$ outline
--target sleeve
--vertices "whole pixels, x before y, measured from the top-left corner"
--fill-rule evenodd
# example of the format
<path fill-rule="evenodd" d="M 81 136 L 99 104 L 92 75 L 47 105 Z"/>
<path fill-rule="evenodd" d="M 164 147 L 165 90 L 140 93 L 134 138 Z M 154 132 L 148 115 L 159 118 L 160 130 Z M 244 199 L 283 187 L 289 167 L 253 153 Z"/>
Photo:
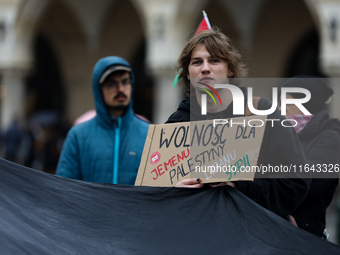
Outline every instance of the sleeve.
<path fill-rule="evenodd" d="M 314 139 L 312 148 L 306 152 L 306 159 L 309 164 L 340 164 L 340 136 L 336 131 L 332 130 L 328 130 L 320 134 Z"/>
<path fill-rule="evenodd" d="M 76 179 L 80 180 L 81 178 L 80 170 L 79 147 L 79 139 L 77 138 L 76 131 L 75 133 L 73 129 L 71 129 L 68 134 L 64 143 L 61 154 L 59 160 L 56 172 L 56 175 L 68 178 Z"/>
<path fill-rule="evenodd" d="M 325 169 L 333 171 L 329 173 L 313 173 L 312 177 L 318 177 L 313 179 L 313 185 L 310 186 L 309 194 L 320 194 L 328 190 L 330 186 L 334 186 L 335 180 L 339 178 L 339 174 L 338 170 L 334 169 L 335 167 L 339 168 L 340 160 L 340 137 L 338 133 L 334 130 L 326 130 L 313 139 L 313 142 L 310 149 L 305 153 L 307 161 L 310 167 L 313 165 L 316 169 L 319 166 L 323 167 L 325 163 Z"/>
<path fill-rule="evenodd" d="M 294 173 L 294 168 L 305 164 L 306 160 L 300 143 L 293 127 L 288 127 L 288 121 L 284 121 L 284 117 L 276 110 L 274 113 L 268 116 L 267 121 L 265 133 L 263 139 L 258 162 L 259 169 L 264 166 L 272 167 L 273 170 L 275 166 L 278 171 L 273 171 L 262 174 L 257 171 L 253 182 L 246 182 L 242 181 L 238 183 L 238 189 L 247 196 L 265 208 L 283 217 L 285 217 L 293 212 L 304 199 L 307 194 L 311 181 L 311 177 L 310 173 L 300 173 L 297 169 Z M 271 102 L 267 99 L 267 104 L 264 109 L 270 108 Z M 260 99 L 263 101 L 259 103 L 259 109 L 264 100 Z M 290 170 L 290 172 L 284 172 L 283 169 Z M 268 121 L 274 119 L 277 121 Z"/>

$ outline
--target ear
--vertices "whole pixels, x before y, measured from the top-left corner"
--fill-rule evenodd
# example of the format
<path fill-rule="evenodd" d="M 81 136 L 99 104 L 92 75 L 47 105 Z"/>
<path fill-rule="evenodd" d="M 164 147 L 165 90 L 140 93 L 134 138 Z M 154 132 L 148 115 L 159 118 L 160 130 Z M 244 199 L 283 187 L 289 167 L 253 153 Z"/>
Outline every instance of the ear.
<path fill-rule="evenodd" d="M 188 75 L 187 74 L 187 79 L 190 80 L 190 76 Z"/>
<path fill-rule="evenodd" d="M 231 70 L 230 72 L 229 70 L 228 77 L 232 77 L 234 74 Z"/>

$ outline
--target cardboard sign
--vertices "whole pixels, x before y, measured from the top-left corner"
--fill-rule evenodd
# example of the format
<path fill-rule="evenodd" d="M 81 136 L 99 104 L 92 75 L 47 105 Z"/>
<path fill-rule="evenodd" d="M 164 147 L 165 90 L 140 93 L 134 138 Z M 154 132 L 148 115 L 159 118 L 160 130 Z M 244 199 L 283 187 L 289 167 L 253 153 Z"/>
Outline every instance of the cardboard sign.
<path fill-rule="evenodd" d="M 266 124 L 266 116 L 244 117 L 220 120 L 219 121 L 213 120 L 168 124 L 150 125 L 144 148 L 142 157 L 135 184 L 139 186 L 174 186 L 183 179 L 196 178 L 200 177 L 202 183 L 244 180 L 253 180 L 255 172 L 251 170 L 253 166 L 256 166 L 259 152 L 261 146 Z"/>

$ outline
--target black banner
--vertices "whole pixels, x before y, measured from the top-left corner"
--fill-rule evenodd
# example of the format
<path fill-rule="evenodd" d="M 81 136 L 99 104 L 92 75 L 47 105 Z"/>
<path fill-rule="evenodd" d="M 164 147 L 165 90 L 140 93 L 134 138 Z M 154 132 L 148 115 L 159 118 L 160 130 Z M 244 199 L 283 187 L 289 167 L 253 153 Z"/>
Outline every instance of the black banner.
<path fill-rule="evenodd" d="M 258 205 L 233 188 L 227 186 L 210 189 L 168 188 L 98 184 L 66 179 L 27 168 L 1 159 L 0 164 L 0 255 L 15 254 L 63 254 L 148 254 L 301 254 L 340 254 L 340 250 L 338 246 L 323 240 L 294 226 L 285 220 Z"/>

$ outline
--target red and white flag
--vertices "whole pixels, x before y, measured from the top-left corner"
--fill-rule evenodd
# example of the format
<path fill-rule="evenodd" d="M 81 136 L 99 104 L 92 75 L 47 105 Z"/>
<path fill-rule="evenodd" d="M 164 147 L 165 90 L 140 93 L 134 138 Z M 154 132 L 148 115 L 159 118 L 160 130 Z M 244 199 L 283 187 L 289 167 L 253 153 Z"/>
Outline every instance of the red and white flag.
<path fill-rule="evenodd" d="M 195 34 L 195 35 L 199 33 L 204 30 L 210 30 L 211 28 L 211 26 L 209 20 L 205 11 L 203 9 L 203 16 L 204 16 Z"/>

